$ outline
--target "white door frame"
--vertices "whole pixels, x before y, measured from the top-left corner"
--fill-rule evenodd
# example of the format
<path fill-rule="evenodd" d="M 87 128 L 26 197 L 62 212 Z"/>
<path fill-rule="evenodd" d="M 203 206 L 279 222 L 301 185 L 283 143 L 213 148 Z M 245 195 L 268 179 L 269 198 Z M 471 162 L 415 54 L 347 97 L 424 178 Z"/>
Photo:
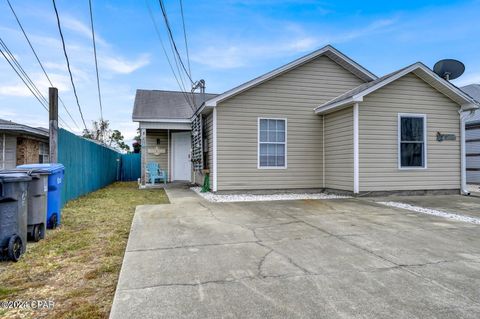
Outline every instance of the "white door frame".
<path fill-rule="evenodd" d="M 180 133 L 186 134 L 185 133 L 191 134 L 191 132 L 189 131 L 185 131 L 175 132 L 171 131 L 171 148 L 170 146 L 171 153 L 169 157 L 171 164 L 170 166 L 171 170 L 171 181 L 173 181 L 177 180 L 175 174 L 175 149 L 176 135 Z M 191 182 L 191 179 L 192 165 L 190 160 L 190 167 L 189 176 L 187 180 Z M 191 145 L 189 145 L 189 149 L 191 149 Z"/>

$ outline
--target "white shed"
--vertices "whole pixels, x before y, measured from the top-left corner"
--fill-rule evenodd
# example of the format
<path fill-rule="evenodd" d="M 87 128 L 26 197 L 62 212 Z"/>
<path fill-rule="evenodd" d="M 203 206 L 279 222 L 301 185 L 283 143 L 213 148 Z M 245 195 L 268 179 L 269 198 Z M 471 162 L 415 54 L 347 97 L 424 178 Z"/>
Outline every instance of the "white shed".
<path fill-rule="evenodd" d="M 467 119 L 466 120 L 465 134 L 466 142 L 466 167 L 467 183 L 474 184 L 480 184 L 480 113 L 478 110 Z M 480 84 L 472 84 L 461 88 L 465 92 L 478 101 L 480 101 Z"/>

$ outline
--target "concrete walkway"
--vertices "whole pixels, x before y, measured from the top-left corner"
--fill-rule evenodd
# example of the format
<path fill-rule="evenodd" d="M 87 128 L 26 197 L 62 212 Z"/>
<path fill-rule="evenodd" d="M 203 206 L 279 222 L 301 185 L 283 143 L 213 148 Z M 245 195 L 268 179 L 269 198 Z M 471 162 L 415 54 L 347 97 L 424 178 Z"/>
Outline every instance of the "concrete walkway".
<path fill-rule="evenodd" d="M 379 205 L 367 200 L 352 199 L 330 200 L 309 200 L 282 202 L 207 203 L 188 189 L 175 188 L 166 190 L 172 204 L 152 206 L 139 206 L 134 218 L 110 318 L 378 318 L 480 318 L 480 227 L 475 225 L 451 221 L 428 215 L 421 215 Z M 480 206 L 480 198 L 474 205 Z"/>

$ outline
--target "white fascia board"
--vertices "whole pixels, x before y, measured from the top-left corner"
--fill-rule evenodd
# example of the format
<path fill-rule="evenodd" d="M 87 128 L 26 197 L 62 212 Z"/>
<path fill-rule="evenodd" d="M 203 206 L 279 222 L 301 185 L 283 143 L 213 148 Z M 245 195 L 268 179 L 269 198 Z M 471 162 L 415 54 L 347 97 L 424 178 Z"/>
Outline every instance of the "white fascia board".
<path fill-rule="evenodd" d="M 314 109 L 315 113 L 318 114 L 323 114 L 328 112 L 334 110 L 344 107 L 349 106 L 355 103 L 362 102 L 364 98 L 356 98 L 352 97 L 347 99 L 339 101 L 330 105 L 324 106 L 320 106 Z"/>
<path fill-rule="evenodd" d="M 132 121 L 135 122 L 141 122 L 166 123 L 190 123 L 192 122 L 191 119 L 149 119 L 137 118 L 133 118 Z"/>
<path fill-rule="evenodd" d="M 370 72 L 328 44 L 327 46 L 308 54 L 274 70 L 251 80 L 219 95 L 209 100 L 205 101 L 205 106 L 210 107 L 215 107 L 218 103 L 264 82 L 281 74 L 318 57 L 327 52 L 334 54 L 357 70 L 373 80 L 377 78 L 374 74 Z"/>
<path fill-rule="evenodd" d="M 462 91 L 454 86 L 449 82 L 441 78 L 422 63 L 418 62 L 409 67 L 367 89 L 358 93 L 350 98 L 328 105 L 328 102 L 314 109 L 316 114 L 321 113 L 356 102 L 360 102 L 363 101 L 363 97 L 402 77 L 409 73 L 413 72 L 417 70 L 421 70 L 433 79 L 439 84 L 450 90 L 452 92 L 465 101 L 462 107 L 465 105 L 466 109 L 471 109 L 478 108 L 478 104 L 471 98 Z"/>
<path fill-rule="evenodd" d="M 145 129 L 160 129 L 167 130 L 165 129 L 174 130 L 191 130 L 191 123 L 182 123 L 162 122 L 139 122 L 139 127 Z"/>

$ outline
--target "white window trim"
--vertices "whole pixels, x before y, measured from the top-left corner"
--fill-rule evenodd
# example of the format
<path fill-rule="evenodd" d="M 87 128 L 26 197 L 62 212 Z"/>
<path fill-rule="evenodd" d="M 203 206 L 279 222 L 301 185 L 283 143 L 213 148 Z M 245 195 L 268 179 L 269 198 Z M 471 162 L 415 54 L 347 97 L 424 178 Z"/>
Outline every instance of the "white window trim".
<path fill-rule="evenodd" d="M 287 169 L 287 139 L 288 123 L 287 118 L 283 118 L 263 117 L 258 117 L 257 122 L 257 169 Z M 261 166 L 260 163 L 260 120 L 281 120 L 285 121 L 285 143 L 284 141 L 285 149 L 285 165 L 283 166 Z M 281 142 L 277 144 L 283 144 Z"/>
<path fill-rule="evenodd" d="M 427 129 L 427 118 L 426 114 L 408 113 L 398 113 L 397 132 L 397 146 L 398 168 L 400 170 L 424 170 L 428 168 L 427 161 L 428 155 L 427 146 L 428 142 Z M 401 164 L 401 118 L 403 117 L 423 118 L 424 130 L 424 166 L 420 167 L 408 167 L 410 166 L 402 167 Z"/>

